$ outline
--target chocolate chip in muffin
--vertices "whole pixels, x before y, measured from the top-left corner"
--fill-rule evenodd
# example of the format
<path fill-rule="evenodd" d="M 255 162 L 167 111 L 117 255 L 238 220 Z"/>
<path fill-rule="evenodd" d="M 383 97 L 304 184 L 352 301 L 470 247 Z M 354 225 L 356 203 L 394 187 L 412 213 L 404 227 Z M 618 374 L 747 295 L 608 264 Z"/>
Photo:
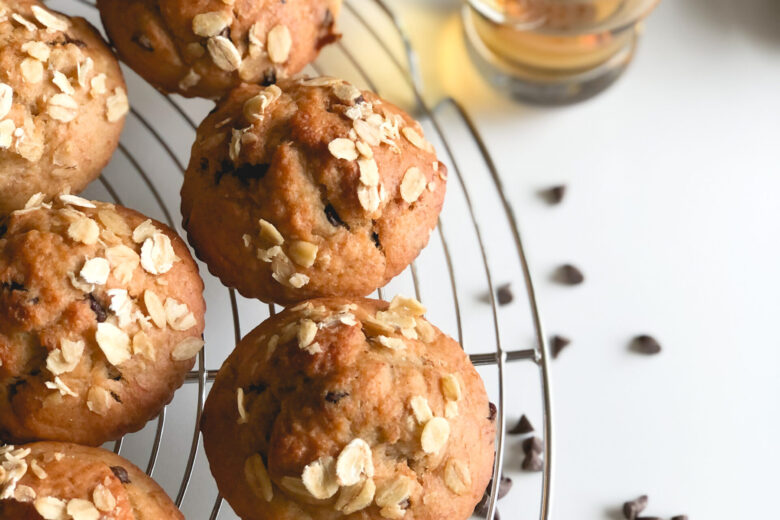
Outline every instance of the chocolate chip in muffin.
<path fill-rule="evenodd" d="M 507 432 L 512 435 L 518 435 L 527 434 L 533 432 L 534 428 L 529 420 L 526 415 L 522 415 L 517 424 Z"/>
<path fill-rule="evenodd" d="M 262 85 L 267 86 L 277 83 L 277 74 L 276 69 L 272 67 L 265 70 L 263 74 Z"/>
<path fill-rule="evenodd" d="M 0 238 L 1 238 L 6 234 L 7 230 L 7 225 L 5 222 L 1 222 L 3 223 L 0 223 Z"/>
<path fill-rule="evenodd" d="M 540 191 L 539 194 L 547 203 L 551 205 L 555 205 L 561 203 L 565 195 L 566 191 L 566 185 L 557 185 Z"/>
<path fill-rule="evenodd" d="M 131 482 L 127 471 L 124 467 L 118 466 L 111 466 L 110 468 L 112 472 L 121 483 L 126 484 L 130 484 Z"/>
<path fill-rule="evenodd" d="M 340 216 L 332 205 L 333 204 L 327 204 L 324 210 L 329 223 L 335 227 L 343 227 L 349 230 L 349 226 L 342 220 Z"/>
<path fill-rule="evenodd" d="M 584 281 L 585 277 L 581 270 L 575 266 L 570 264 L 564 264 L 557 269 L 554 274 L 554 279 L 558 282 L 565 285 L 579 285 Z"/>
<path fill-rule="evenodd" d="M 499 305 L 506 305 L 512 302 L 514 298 L 511 288 L 511 284 L 508 283 L 501 286 L 497 289 L 497 298 Z"/>
<path fill-rule="evenodd" d="M 104 307 L 96 298 L 93 293 L 89 293 L 88 298 L 91 311 L 92 310 L 96 317 L 97 322 L 101 323 L 106 321 L 107 315 L 106 309 Z"/>
<path fill-rule="evenodd" d="M 551 337 L 550 344 L 553 358 L 557 358 L 561 351 L 571 343 L 570 339 L 559 335 L 555 335 Z"/>
<path fill-rule="evenodd" d="M 497 413 L 497 408 L 495 404 L 491 402 L 489 402 L 489 409 L 488 420 L 492 422 L 493 421 L 495 420 Z"/>
<path fill-rule="evenodd" d="M 349 396 L 349 393 L 345 391 L 330 391 L 326 393 L 325 399 L 327 402 L 336 404 L 342 399 Z"/>
<path fill-rule="evenodd" d="M 660 353 L 662 349 L 658 341 L 650 335 L 640 335 L 634 338 L 631 343 L 630 348 L 632 351 L 643 354 L 652 355 Z"/>
<path fill-rule="evenodd" d="M 624 517 L 628 520 L 636 520 L 638 514 L 645 510 L 647 506 L 648 502 L 648 495 L 642 495 L 637 498 L 633 500 L 625 502 L 622 509 Z"/>
<path fill-rule="evenodd" d="M 24 285 L 12 280 L 9 282 L 4 282 L 0 283 L 0 287 L 4 290 L 12 292 L 14 291 L 27 292 L 27 288 Z"/>

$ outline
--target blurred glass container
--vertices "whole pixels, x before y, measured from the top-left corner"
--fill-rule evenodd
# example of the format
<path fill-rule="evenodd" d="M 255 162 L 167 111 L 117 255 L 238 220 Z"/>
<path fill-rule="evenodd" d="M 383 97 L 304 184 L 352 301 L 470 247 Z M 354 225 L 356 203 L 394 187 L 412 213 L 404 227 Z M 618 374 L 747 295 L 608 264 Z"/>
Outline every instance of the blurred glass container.
<path fill-rule="evenodd" d="M 467 0 L 463 10 L 464 26 L 471 55 L 482 72 L 496 86 L 521 100 L 547 104 L 565 104 L 589 98 L 605 89 L 620 76 L 632 59 L 640 30 L 640 23 L 655 7 L 660 0 Z"/>

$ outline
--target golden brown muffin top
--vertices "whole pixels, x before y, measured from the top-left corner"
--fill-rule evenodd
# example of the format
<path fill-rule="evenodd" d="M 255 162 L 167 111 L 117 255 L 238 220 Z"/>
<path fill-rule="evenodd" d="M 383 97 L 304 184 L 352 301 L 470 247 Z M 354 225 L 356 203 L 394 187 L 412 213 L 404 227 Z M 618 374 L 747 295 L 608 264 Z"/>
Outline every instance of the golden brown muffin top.
<path fill-rule="evenodd" d="M 222 493 L 244 520 L 309 518 L 466 519 L 482 495 L 492 470 L 495 431 L 483 382 L 459 345 L 423 319 L 425 308 L 413 299 L 397 297 L 391 302 L 335 298 L 306 301 L 269 319 L 244 338 L 222 368 L 207 400 L 202 424 L 204 443 L 212 470 Z"/>

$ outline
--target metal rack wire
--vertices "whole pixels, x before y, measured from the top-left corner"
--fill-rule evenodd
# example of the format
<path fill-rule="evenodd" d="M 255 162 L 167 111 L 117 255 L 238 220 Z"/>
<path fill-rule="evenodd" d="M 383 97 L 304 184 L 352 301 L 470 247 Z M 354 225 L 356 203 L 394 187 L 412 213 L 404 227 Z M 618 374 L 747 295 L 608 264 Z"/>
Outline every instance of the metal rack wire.
<path fill-rule="evenodd" d="M 464 209 L 479 250 L 478 258 L 484 272 L 485 288 L 495 340 L 494 348 L 491 352 L 471 354 L 471 360 L 477 366 L 496 368 L 498 385 L 496 455 L 487 518 L 492 519 L 496 511 L 496 500 L 505 451 L 506 411 L 505 381 L 507 363 L 525 361 L 536 365 L 541 386 L 541 409 L 544 421 L 544 465 L 541 489 L 540 520 L 549 519 L 552 490 L 553 443 L 551 385 L 548 363 L 550 359 L 525 252 L 514 213 L 506 195 L 500 176 L 483 139 L 465 109 L 454 99 L 446 98 L 432 108 L 425 100 L 421 76 L 414 51 L 401 22 L 383 0 L 347 0 L 342 18 L 348 17 L 356 29 L 364 33 L 394 71 L 382 71 L 400 79 L 408 97 L 407 108 L 426 125 L 428 139 L 437 144 L 442 159 L 450 168 L 462 197 Z M 459 160 L 442 122 L 442 114 L 445 110 L 459 120 L 464 132 L 478 151 L 504 218 L 510 242 L 506 250 L 499 251 L 489 250 L 485 237 L 485 228 L 476 214 L 481 202 L 470 194 L 466 171 Z M 495 279 L 490 260 L 493 253 L 515 256 L 524 284 L 534 336 L 534 344 L 532 348 L 509 350 L 502 346 L 499 313 L 495 295 Z M 206 350 L 199 353 L 196 369 L 188 374 L 186 384 L 197 388 L 194 425 L 186 461 L 175 498 L 176 506 L 181 506 L 187 495 L 200 449 L 198 425 L 206 396 L 208 383 L 216 377 L 218 364 L 207 368 L 206 352 L 210 352 L 208 340 Z M 449 224 L 444 217 L 439 221 L 437 241 L 440 245 L 452 299 L 452 311 L 459 341 L 464 346 L 464 315 L 453 249 L 463 234 L 449 235 Z M 168 225 L 180 229 L 166 204 L 154 177 L 125 143 L 125 135 L 118 151 L 121 157 L 138 175 Z M 384 87 L 368 73 L 353 47 L 341 41 L 329 51 L 336 61 L 348 64 L 359 83 L 397 102 L 393 95 L 382 91 Z M 140 110 L 133 108 L 129 117 L 154 140 L 182 175 L 186 166 L 170 142 Z M 169 412 L 165 408 L 157 419 L 146 465 L 146 474 L 153 475 L 160 456 L 163 433 L 173 425 L 165 423 Z M 156 93 L 164 105 L 180 118 L 193 135 L 198 124 L 187 108 L 188 100 Z M 233 324 L 233 339 L 237 343 L 242 337 L 238 297 L 233 289 L 227 289 Z M 105 174 L 99 181 L 107 196 L 123 205 L 122 191 Z M 408 270 L 416 297 L 422 301 L 421 278 L 417 261 Z M 313 73 L 339 75 L 321 59 L 310 68 Z M 223 502 L 218 495 L 207 515 L 210 520 L 219 517 Z M 390 35 L 379 33 L 377 15 L 390 29 Z M 74 0 L 82 7 L 94 11 L 94 3 L 89 0 Z M 123 450 L 124 438 L 114 443 L 113 449 L 117 454 Z M 267 312 L 272 316 L 277 310 L 270 304 Z M 342 19 L 342 32 L 351 30 Z M 380 289 L 376 295 L 381 298 L 384 292 Z M 53 5 L 65 11 L 69 8 Z"/>

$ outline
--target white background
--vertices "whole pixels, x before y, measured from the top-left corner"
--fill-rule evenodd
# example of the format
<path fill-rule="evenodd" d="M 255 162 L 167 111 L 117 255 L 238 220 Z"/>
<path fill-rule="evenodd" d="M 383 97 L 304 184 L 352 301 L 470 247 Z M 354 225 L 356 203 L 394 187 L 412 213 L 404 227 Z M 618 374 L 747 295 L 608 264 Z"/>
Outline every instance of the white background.
<path fill-rule="evenodd" d="M 487 139 L 522 225 L 547 330 L 571 336 L 573 343 L 553 364 L 556 438 L 554 519 L 618 518 L 613 509 L 641 492 L 651 495 L 647 513 L 664 517 L 686 512 L 695 520 L 774 517 L 780 458 L 780 375 L 778 241 L 780 226 L 780 165 L 780 3 L 770 0 L 665 0 L 648 20 L 636 59 L 622 79 L 599 97 L 576 106 L 552 109 L 521 106 L 497 94 L 479 77 L 465 56 L 455 2 L 400 1 L 399 9 L 420 52 L 429 92 L 453 95 L 467 105 Z M 549 273 L 561 262 L 574 262 L 586 273 L 584 286 L 564 289 L 549 281 Z M 630 337 L 647 332 L 658 338 L 665 350 L 655 358 L 641 357 L 626 351 Z M 549 208 L 535 194 L 539 188 L 565 182 L 570 189 L 562 206 Z M 522 487 L 501 503 L 502 518 L 527 518 Z"/>
<path fill-rule="evenodd" d="M 694 520 L 762 518 L 774 516 L 777 483 L 780 389 L 778 239 L 780 224 L 778 146 L 780 135 L 780 3 L 774 0 L 664 0 L 649 20 L 635 61 L 617 84 L 595 99 L 575 106 L 552 109 L 519 105 L 494 92 L 476 73 L 464 52 L 456 0 L 395 0 L 393 6 L 401 15 L 420 54 L 430 103 L 450 94 L 466 106 L 486 138 L 522 227 L 547 331 L 572 337 L 573 343 L 553 364 L 555 443 L 553 516 L 555 520 L 614 519 L 621 503 L 642 493 L 650 494 L 649 514 L 663 516 L 686 513 Z M 125 67 L 130 100 L 137 112 L 128 117 L 120 149 L 104 174 L 125 204 L 165 221 L 165 208 L 179 231 L 178 194 L 181 164 L 186 166 L 194 132 L 159 94 Z M 483 231 L 495 284 L 512 280 L 517 302 L 500 310 L 501 340 L 507 349 L 529 348 L 533 340 L 515 253 L 489 180 L 476 160 L 463 124 L 446 117 L 443 127 L 453 143 Z M 456 175 L 452 175 L 442 222 L 453 254 L 463 321 L 463 341 L 469 353 L 494 350 L 493 319 L 484 298 L 487 285 L 476 240 Z M 154 476 L 173 497 L 177 496 L 195 423 L 196 385 L 188 385 L 177 393 L 169 411 Z M 455 337 L 458 333 L 439 233 L 418 260 L 422 296 L 433 322 Z M 228 292 L 202 266 L 207 298 L 206 367 L 214 370 L 234 344 Z M 499 504 L 503 519 L 530 520 L 538 516 L 539 476 L 520 473 L 520 441 L 509 439 L 505 470 L 515 479 L 515 489 Z M 530 363 L 516 363 L 507 372 L 506 402 L 510 424 L 525 412 L 541 427 L 537 372 Z M 344 17 L 345 41 L 356 53 L 369 53 L 373 78 L 380 93 L 403 105 L 404 95 L 396 96 L 392 68 L 353 22 Z M 201 449 L 182 509 L 189 519 L 208 519 L 217 494 Z M 125 440 L 121 453 L 145 468 L 157 422 Z M 577 288 L 559 287 L 549 280 L 554 268 L 565 261 L 581 266 L 588 279 Z M 663 344 L 663 353 L 650 359 L 626 351 L 631 336 L 650 332 Z M 242 335 L 269 314 L 266 306 L 238 298 Z M 328 48 L 319 61 L 328 72 L 355 79 L 338 48 Z M 550 208 L 536 196 L 538 190 L 560 182 L 570 186 L 564 204 Z M 59 0 L 51 6 L 98 22 L 93 8 L 73 0 Z M 211 106 L 208 102 L 176 100 L 197 124 Z M 390 285 L 384 296 L 413 290 L 408 272 Z M 497 397 L 495 369 L 481 368 L 493 400 Z M 143 169 L 161 195 L 161 207 L 137 173 Z M 111 199 L 103 184 L 95 182 L 86 196 Z M 236 518 L 225 505 L 219 519 Z"/>

